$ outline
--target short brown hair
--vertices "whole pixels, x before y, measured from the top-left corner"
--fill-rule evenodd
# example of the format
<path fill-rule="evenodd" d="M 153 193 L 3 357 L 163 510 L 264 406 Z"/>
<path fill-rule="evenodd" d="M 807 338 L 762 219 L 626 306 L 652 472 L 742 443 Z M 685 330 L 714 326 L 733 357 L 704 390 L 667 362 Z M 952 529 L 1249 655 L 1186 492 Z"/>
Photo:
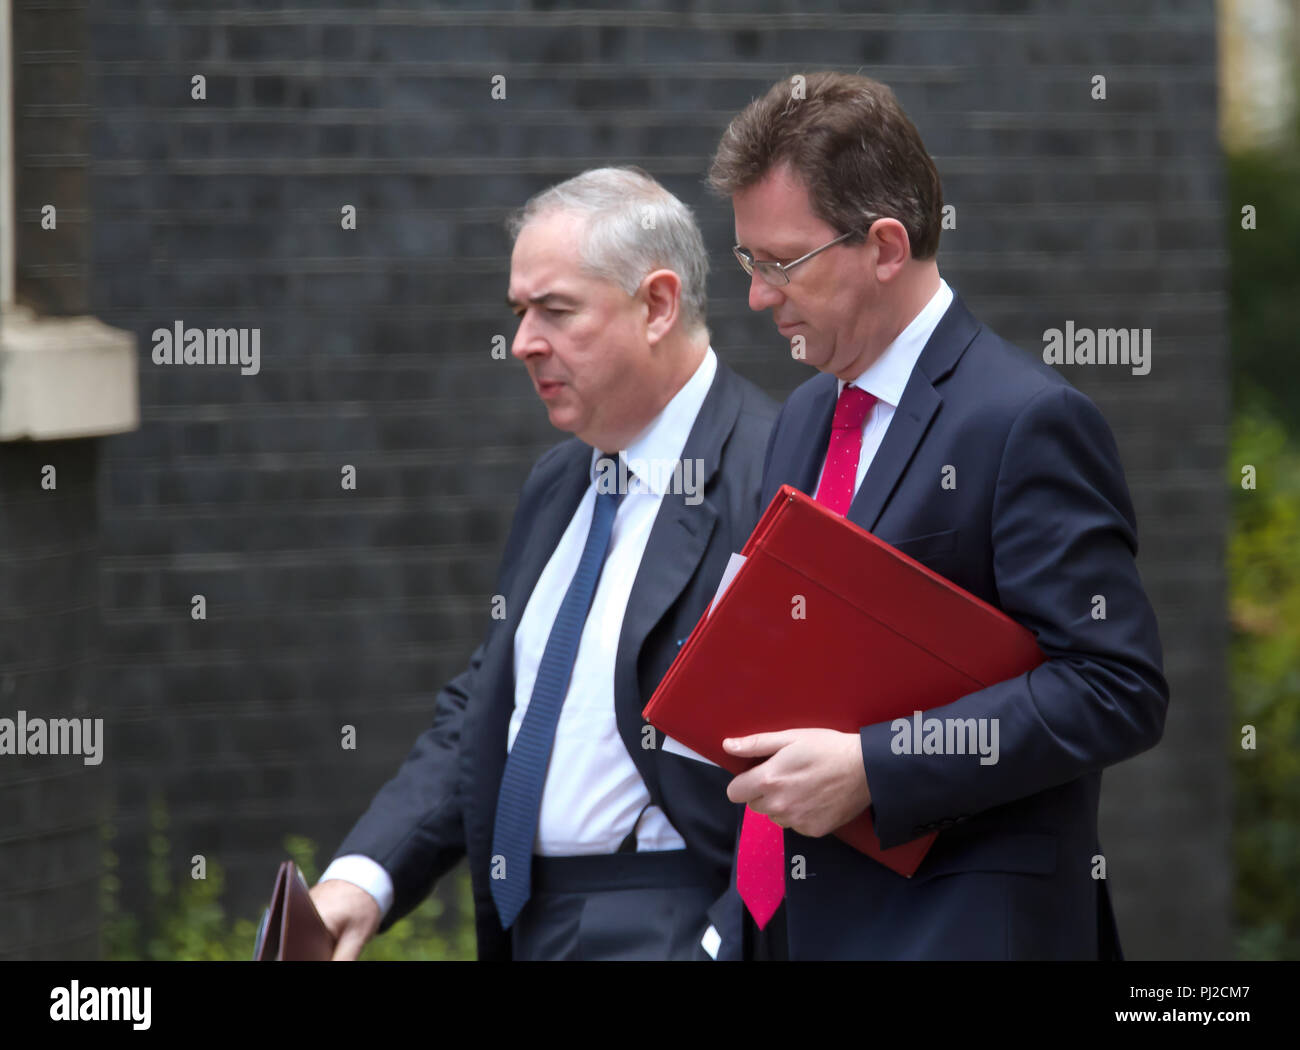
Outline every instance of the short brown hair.
<path fill-rule="evenodd" d="M 806 75 L 801 85 L 789 79 L 778 82 L 735 117 L 724 133 L 710 167 L 707 184 L 717 193 L 729 197 L 755 184 L 781 163 L 787 163 L 808 189 L 812 211 L 842 233 L 853 232 L 852 243 L 860 240 L 872 217 L 896 218 L 907 231 L 913 258 L 926 259 L 937 253 L 942 217 L 942 191 L 938 172 L 916 129 L 887 85 L 865 76 L 826 72 Z"/>

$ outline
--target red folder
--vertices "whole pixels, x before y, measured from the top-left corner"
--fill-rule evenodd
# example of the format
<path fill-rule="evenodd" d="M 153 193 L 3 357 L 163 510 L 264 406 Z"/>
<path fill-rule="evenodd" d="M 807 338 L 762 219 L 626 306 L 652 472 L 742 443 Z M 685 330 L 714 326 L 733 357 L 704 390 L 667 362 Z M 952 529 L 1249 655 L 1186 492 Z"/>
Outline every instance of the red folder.
<path fill-rule="evenodd" d="M 945 705 L 965 695 L 1032 669 L 1044 660 L 1033 634 L 1000 611 L 786 484 L 777 493 L 740 553 L 748 557 L 723 595 L 699 621 L 644 710 L 644 717 L 657 729 L 736 775 L 760 761 L 729 755 L 720 745 L 723 738 L 805 727 L 828 728 L 846 732 Z M 881 848 L 870 808 L 834 833 L 842 840 L 908 878 L 917 870 L 937 832 L 888 849 Z"/>

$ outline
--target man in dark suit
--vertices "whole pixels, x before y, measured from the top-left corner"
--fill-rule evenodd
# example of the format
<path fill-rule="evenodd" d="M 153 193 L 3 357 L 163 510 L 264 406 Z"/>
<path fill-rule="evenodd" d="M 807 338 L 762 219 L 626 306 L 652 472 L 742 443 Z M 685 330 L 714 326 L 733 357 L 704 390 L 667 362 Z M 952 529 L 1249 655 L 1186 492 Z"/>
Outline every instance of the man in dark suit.
<path fill-rule="evenodd" d="M 929 717 L 969 719 L 999 742 L 997 755 L 916 753 L 889 722 L 846 733 L 797 727 L 728 742 L 731 753 L 764 759 L 728 786 L 731 799 L 748 804 L 738 845 L 737 880 L 759 952 L 796 959 L 1090 959 L 1120 956 L 1096 825 L 1101 770 L 1153 746 L 1161 737 L 1168 698 L 1156 622 L 1136 569 L 1136 522 L 1115 442 L 1098 408 L 1052 369 L 1005 342 L 979 322 L 939 276 L 936 260 L 942 205 L 939 176 L 917 133 L 887 86 L 861 76 L 817 74 L 776 85 L 731 122 L 712 164 L 709 183 L 733 202 L 738 259 L 751 276 L 750 308 L 767 309 L 796 354 L 821 372 L 798 388 L 782 407 L 767 450 L 761 502 L 790 483 L 1012 617 L 1032 631 L 1047 660 L 1040 667 L 931 710 Z M 886 849 L 938 829 L 940 835 L 912 879 L 901 877 L 829 834 L 868 807 Z M 872 667 L 861 663 L 862 689 L 872 686 Z"/>
<path fill-rule="evenodd" d="M 523 486 L 500 565 L 493 620 L 467 668 L 438 693 L 431 726 L 348 835 L 311 895 L 339 942 L 335 959 L 355 958 L 368 938 L 410 912 L 462 855 L 469 857 L 480 959 L 706 959 L 723 946 L 708 916 L 727 896 L 740 808 L 726 798 L 727 774 L 658 734 L 641 717 L 641 709 L 713 596 L 730 553 L 739 549 L 757 519 L 761 460 L 777 406 L 715 358 L 704 319 L 707 256 L 690 210 L 641 171 L 598 168 L 538 194 L 516 217 L 508 301 L 520 321 L 511 352 L 526 365 L 554 426 L 575 435 L 541 456 Z"/>

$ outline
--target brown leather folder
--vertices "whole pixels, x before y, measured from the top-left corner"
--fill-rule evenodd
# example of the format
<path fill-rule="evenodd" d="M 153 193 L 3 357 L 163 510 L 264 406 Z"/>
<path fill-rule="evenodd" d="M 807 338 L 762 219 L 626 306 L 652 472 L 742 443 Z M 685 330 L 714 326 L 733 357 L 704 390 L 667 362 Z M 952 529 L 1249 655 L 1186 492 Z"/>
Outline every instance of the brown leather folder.
<path fill-rule="evenodd" d="M 263 917 L 258 933 L 254 957 L 255 961 L 329 961 L 333 955 L 335 940 L 315 908 L 305 879 L 293 861 L 283 861 L 278 870 L 270 905 Z"/>

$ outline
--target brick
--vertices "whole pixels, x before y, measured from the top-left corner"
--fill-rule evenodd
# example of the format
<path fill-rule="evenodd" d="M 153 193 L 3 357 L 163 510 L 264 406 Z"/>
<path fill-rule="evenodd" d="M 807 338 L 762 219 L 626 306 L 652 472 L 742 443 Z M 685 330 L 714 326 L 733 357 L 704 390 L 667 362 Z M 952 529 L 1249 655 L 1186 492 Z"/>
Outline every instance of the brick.
<path fill-rule="evenodd" d="M 974 0 L 960 11 L 934 0 L 845 15 L 837 2 L 710 3 L 708 26 L 648 25 L 613 0 L 586 4 L 578 25 L 517 25 L 519 3 L 487 16 L 466 3 L 474 24 L 388 23 L 361 2 L 291 25 L 256 25 L 189 3 L 211 21 L 180 26 L 130 0 L 116 0 L 75 36 L 97 62 L 84 82 L 57 63 L 27 64 L 22 85 L 93 102 L 94 110 L 19 124 L 22 278 L 34 297 L 63 310 L 83 301 L 140 337 L 143 430 L 112 439 L 59 498 L 99 501 L 101 562 L 78 560 L 68 548 L 96 532 L 60 505 L 18 496 L 12 468 L 30 473 L 33 455 L 0 448 L 0 550 L 48 545 L 64 563 L 0 557 L 0 608 L 40 607 L 0 656 L 22 699 L 88 695 L 114 710 L 111 794 L 118 806 L 125 903 L 147 911 L 147 799 L 159 787 L 172 805 L 174 869 L 199 850 L 227 866 L 231 912 L 256 916 L 287 831 L 314 834 L 323 860 L 426 723 L 433 694 L 464 662 L 487 624 L 486 607 L 518 488 L 535 457 L 557 440 L 520 364 L 488 357 L 492 335 L 515 332 L 503 305 L 510 251 L 500 220 L 530 194 L 588 162 L 644 162 L 697 210 L 710 249 L 713 345 L 728 362 L 779 398 L 811 374 L 746 305 L 747 285 L 731 258 L 731 210 L 700 187 L 705 164 L 728 117 L 779 75 L 818 66 L 862 67 L 892 83 L 936 155 L 959 229 L 944 232 L 941 268 L 983 320 L 1033 355 L 1053 323 L 1153 327 L 1152 376 L 1061 368 L 1102 406 L 1121 446 L 1140 519 L 1143 574 L 1157 605 L 1186 748 L 1159 748 L 1107 775 L 1102 823 L 1127 950 L 1134 956 L 1227 951 L 1228 874 L 1145 845 L 1157 816 L 1171 843 L 1200 815 L 1196 805 L 1172 806 L 1191 774 L 1208 805 L 1227 784 L 1226 771 L 1201 755 L 1223 682 L 1222 566 L 1225 345 L 1212 5 L 1171 4 L 1130 26 L 1127 5 L 1064 3 L 1050 13 L 1022 0 Z M 193 326 L 262 327 L 260 376 L 151 364 L 151 330 L 179 319 Z M 20 939 L 31 955 L 93 948 L 74 920 L 37 927 L 26 904 L 0 933 L 0 956 Z M 58 187 L 93 217 L 80 245 L 60 203 L 67 244 L 30 238 L 41 197 Z M 76 794 L 54 783 L 23 811 L 46 819 Z M 59 638 L 105 650 L 93 676 L 79 673 Z M 103 640 L 84 615 L 56 611 L 103 593 Z M 84 152 L 90 169 L 31 167 L 31 157 Z M 347 718 L 363 729 L 360 753 L 337 751 L 337 725 Z M 76 856 L 62 845 L 46 852 L 39 879 Z M 1088 98 L 1093 68 L 1108 75 L 1107 103 Z M 208 595 L 209 621 L 188 619 L 190 594 Z M 208 75 L 208 102 L 189 100 L 189 76 Z M 339 465 L 358 466 L 358 491 L 339 489 Z M 359 229 L 339 230 L 341 204 L 358 205 Z M 508 99 L 490 99 L 492 74 L 507 75 Z M 687 14 L 685 3 L 658 3 L 643 9 Z M 776 29 L 756 15 L 787 15 Z"/>

